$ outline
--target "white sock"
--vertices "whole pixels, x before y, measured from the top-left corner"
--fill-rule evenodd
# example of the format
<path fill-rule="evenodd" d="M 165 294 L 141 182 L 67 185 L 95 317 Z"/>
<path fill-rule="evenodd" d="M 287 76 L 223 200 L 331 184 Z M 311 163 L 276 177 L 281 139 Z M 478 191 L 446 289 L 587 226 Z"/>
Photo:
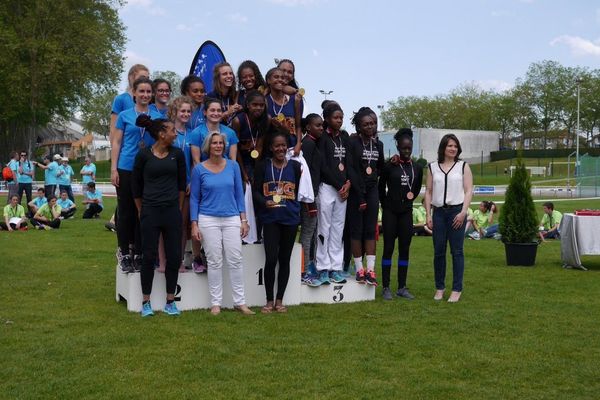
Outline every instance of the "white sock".
<path fill-rule="evenodd" d="M 355 257 L 354 260 L 355 269 L 357 272 L 363 269 L 362 257 Z"/>
<path fill-rule="evenodd" d="M 374 255 L 368 255 L 366 256 L 367 266 L 367 271 L 373 271 L 375 266 L 376 256 Z"/>

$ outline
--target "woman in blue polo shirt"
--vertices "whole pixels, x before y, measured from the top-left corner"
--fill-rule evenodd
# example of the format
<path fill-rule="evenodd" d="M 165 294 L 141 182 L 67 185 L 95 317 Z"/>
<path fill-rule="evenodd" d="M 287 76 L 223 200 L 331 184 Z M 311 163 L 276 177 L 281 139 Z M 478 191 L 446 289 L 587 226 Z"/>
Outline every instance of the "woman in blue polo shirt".
<path fill-rule="evenodd" d="M 210 98 L 205 99 L 205 121 L 190 133 L 191 153 L 194 165 L 199 163 L 208 159 L 210 155 L 200 150 L 203 144 L 205 139 L 210 133 L 219 132 L 225 136 L 226 140 L 223 156 L 233 160 L 237 160 L 237 150 L 238 138 L 234 130 L 221 123 L 223 112 L 222 113 L 221 103 L 218 99 Z"/>
<path fill-rule="evenodd" d="M 68 163 L 68 158 L 64 156 L 61 160 L 61 164 L 59 167 L 57 175 L 57 180 L 59 187 L 59 192 L 67 192 L 69 199 L 74 203 L 74 198 L 71 183 L 74 172 L 72 168 Z"/>
<path fill-rule="evenodd" d="M 21 151 L 17 173 L 17 177 L 18 189 L 17 193 L 19 198 L 19 204 L 21 203 L 22 193 L 25 192 L 27 201 L 28 204 L 32 199 L 32 183 L 35 172 L 35 163 L 33 163 L 28 159 L 26 151 Z"/>
<path fill-rule="evenodd" d="M 118 204 L 118 217 L 117 230 L 118 242 L 121 253 L 121 268 L 124 273 L 139 271 L 141 267 L 141 241 L 138 216 L 131 189 L 134 160 L 140 148 L 150 147 L 155 141 L 145 129 L 137 126 L 135 122 L 138 116 L 142 114 L 149 114 L 151 118 L 160 118 L 160 114 L 149 111 L 149 105 L 152 95 L 152 81 L 144 76 L 133 82 L 133 91 L 135 106 L 120 113 L 117 119 L 112 145 L 111 156 L 111 182 L 117 188 Z M 134 243 L 133 259 L 129 252 L 129 243 Z"/>
<path fill-rule="evenodd" d="M 149 69 L 145 66 L 141 64 L 135 64 L 128 70 L 128 87 L 126 91 L 116 96 L 113 101 L 111 110 L 110 133 L 109 139 L 111 143 L 114 133 L 118 116 L 121 112 L 131 108 L 135 105 L 133 97 L 133 83 L 138 79 L 144 77 L 149 78 Z"/>
<path fill-rule="evenodd" d="M 289 135 L 284 131 L 278 131 L 272 136 L 270 149 L 273 156 L 257 164 L 253 188 L 253 197 L 257 210 L 258 216 L 263 226 L 263 241 L 265 252 L 265 264 L 264 271 L 266 298 L 266 304 L 262 309 L 262 313 L 270 313 L 274 311 L 282 313 L 288 311 L 283 304 L 283 299 L 289 278 L 290 270 L 290 260 L 300 218 L 300 204 L 297 197 L 301 171 L 301 165 L 295 160 L 286 161 L 286 154 L 288 146 L 287 138 Z M 279 262 L 279 267 L 277 283 L 277 293 L 274 297 L 275 269 Z"/>

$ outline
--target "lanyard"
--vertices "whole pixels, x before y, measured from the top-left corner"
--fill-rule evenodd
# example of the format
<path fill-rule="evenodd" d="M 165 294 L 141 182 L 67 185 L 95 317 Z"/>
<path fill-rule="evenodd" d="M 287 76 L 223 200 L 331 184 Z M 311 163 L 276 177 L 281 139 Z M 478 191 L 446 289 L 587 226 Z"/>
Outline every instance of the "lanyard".
<path fill-rule="evenodd" d="M 336 152 L 338 153 L 339 162 L 342 163 L 343 155 L 342 157 L 343 144 L 341 138 L 340 139 L 340 143 L 338 147 L 338 145 L 334 139 L 333 133 L 328 129 L 328 131 L 327 129 L 328 135 L 332 141 L 334 145 L 335 151 Z M 339 133 L 337 136 L 339 137 Z"/>
<path fill-rule="evenodd" d="M 250 135 L 252 142 L 252 147 L 253 149 L 256 148 L 256 141 L 258 137 L 258 131 L 257 129 L 257 133 L 255 138 L 253 134 L 251 122 L 247 114 L 244 114 L 246 118 L 246 122 L 247 121 L 250 133 Z"/>
<path fill-rule="evenodd" d="M 178 146 L 183 150 L 181 151 L 185 151 L 186 140 L 187 136 L 187 130 L 185 130 L 182 132 L 176 130 L 177 134 L 177 142 Z M 183 136 L 183 143 L 180 139 L 180 135 Z"/>
<path fill-rule="evenodd" d="M 399 165 L 403 172 L 403 177 L 404 175 L 407 179 L 407 183 L 409 188 L 409 192 L 412 192 L 412 186 L 414 182 L 414 167 L 412 163 L 413 162 L 410 162 L 411 166 L 411 180 L 409 184 L 408 181 L 408 175 L 405 170 L 401 162 Z"/>
<path fill-rule="evenodd" d="M 272 103 L 272 107 L 274 114 L 274 116 L 276 116 L 282 113 L 282 111 L 286 103 L 286 99 L 287 95 L 284 95 L 284 98 L 283 103 L 279 109 L 279 111 L 276 111 L 275 106 L 276 103 L 271 94 L 269 94 L 269 96 L 271 99 Z"/>

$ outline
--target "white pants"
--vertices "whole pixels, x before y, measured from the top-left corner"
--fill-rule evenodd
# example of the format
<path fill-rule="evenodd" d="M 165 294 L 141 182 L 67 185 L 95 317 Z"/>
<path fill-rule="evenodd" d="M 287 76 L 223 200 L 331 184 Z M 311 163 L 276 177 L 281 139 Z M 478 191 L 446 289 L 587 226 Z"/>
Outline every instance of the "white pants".
<path fill-rule="evenodd" d="M 347 202 L 341 200 L 337 190 L 332 186 L 327 184 L 321 183 L 319 188 L 318 197 L 318 206 L 319 210 L 317 232 L 316 268 L 320 271 L 325 270 L 334 270 L 341 271 L 343 268 L 343 233 L 345 221 Z"/>
<path fill-rule="evenodd" d="M 229 273 L 233 296 L 233 304 L 237 306 L 245 304 L 243 267 L 242 262 L 242 249 L 240 233 L 240 228 L 241 224 L 239 216 L 227 217 L 215 217 L 203 215 L 198 215 L 198 224 L 202 239 L 202 245 L 205 251 L 208 267 L 208 283 L 212 306 L 220 306 L 222 302 L 223 292 L 223 282 L 222 267 L 225 261 L 229 268 Z"/>

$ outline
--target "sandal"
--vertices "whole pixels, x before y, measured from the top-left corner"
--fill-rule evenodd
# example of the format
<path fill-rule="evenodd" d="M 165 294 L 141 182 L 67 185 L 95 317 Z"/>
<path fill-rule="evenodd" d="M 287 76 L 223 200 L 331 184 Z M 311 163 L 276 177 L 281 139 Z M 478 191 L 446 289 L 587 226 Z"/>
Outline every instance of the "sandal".
<path fill-rule="evenodd" d="M 262 307 L 261 312 L 263 314 L 268 314 L 273 312 L 274 311 L 274 307 L 271 305 L 266 305 Z"/>
<path fill-rule="evenodd" d="M 281 305 L 277 305 L 274 307 L 276 312 L 281 313 L 287 313 L 287 309 L 284 305 L 280 304 Z"/>

